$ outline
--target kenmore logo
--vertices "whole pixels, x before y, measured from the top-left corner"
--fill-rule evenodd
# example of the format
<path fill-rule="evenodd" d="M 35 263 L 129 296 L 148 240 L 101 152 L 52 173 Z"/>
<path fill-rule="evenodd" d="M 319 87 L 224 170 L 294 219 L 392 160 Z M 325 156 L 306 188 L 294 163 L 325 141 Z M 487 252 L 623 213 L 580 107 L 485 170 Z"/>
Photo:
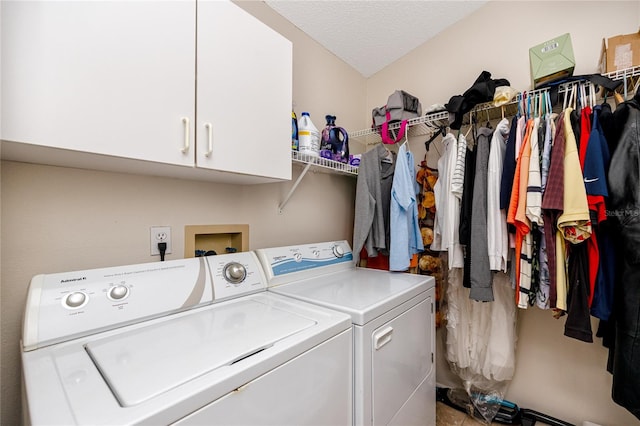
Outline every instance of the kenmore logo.
<path fill-rule="evenodd" d="M 66 283 L 70 282 L 86 280 L 86 277 L 83 277 L 79 278 L 73 278 L 61 280 L 61 283 Z"/>

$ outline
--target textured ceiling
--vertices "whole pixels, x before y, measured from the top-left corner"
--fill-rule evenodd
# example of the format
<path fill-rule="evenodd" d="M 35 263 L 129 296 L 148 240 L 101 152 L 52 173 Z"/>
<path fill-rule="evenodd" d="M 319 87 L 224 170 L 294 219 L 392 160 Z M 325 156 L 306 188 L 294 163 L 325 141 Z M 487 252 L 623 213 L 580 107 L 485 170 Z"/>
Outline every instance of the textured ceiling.
<path fill-rule="evenodd" d="M 458 1 L 450 0 L 440 1 L 424 0 L 418 1 L 394 0 L 266 0 L 266 4 L 337 56 L 349 64 L 365 77 L 369 77 L 414 49 L 459 20 L 472 13 L 486 3 L 486 0 Z"/>

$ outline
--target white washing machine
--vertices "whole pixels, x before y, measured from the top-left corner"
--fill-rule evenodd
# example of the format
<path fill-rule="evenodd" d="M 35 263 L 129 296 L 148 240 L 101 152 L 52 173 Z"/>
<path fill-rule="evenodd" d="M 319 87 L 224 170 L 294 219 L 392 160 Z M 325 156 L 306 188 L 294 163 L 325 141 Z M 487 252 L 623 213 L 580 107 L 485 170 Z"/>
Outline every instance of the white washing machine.
<path fill-rule="evenodd" d="M 349 315 L 265 291 L 266 277 L 254 253 L 247 252 L 199 258 L 35 276 L 30 284 L 23 328 L 23 347 L 24 415 L 27 424 L 66 425 L 193 424 L 204 425 L 346 425 L 352 422 L 352 330 Z"/>
<path fill-rule="evenodd" d="M 435 325 L 434 316 L 435 282 L 433 277 L 355 267 L 351 250 L 346 240 L 257 250 L 257 254 L 264 267 L 269 283 L 269 291 L 350 314 L 353 325 L 354 351 L 354 425 L 435 425 Z"/>

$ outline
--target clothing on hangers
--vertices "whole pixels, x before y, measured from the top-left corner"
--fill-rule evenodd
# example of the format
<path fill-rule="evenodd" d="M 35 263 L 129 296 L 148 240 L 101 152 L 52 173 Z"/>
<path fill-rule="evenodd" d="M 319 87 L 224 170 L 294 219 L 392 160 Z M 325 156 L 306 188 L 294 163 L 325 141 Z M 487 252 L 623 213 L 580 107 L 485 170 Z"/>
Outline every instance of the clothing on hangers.
<path fill-rule="evenodd" d="M 512 194 L 507 215 L 507 222 L 515 227 L 515 260 L 515 278 L 516 300 L 518 307 L 525 309 L 528 307 L 531 281 L 531 271 L 532 241 L 530 231 L 531 224 L 526 215 L 526 202 L 531 132 L 533 128 L 533 119 L 527 121 L 524 138 L 518 156 L 512 189 Z"/>
<path fill-rule="evenodd" d="M 465 169 L 465 160 L 467 149 L 467 141 L 466 136 L 459 135 L 457 142 L 456 162 L 451 183 L 451 191 L 454 195 L 460 199 L 462 198 L 463 189 L 464 185 Z"/>
<path fill-rule="evenodd" d="M 360 258 L 360 252 L 364 247 L 369 257 L 376 257 L 380 253 L 388 255 L 390 233 L 389 226 L 389 218 L 391 189 L 396 161 L 388 162 L 383 161 L 387 156 L 389 151 L 380 143 L 373 149 L 362 154 L 356 185 L 356 194 L 354 220 L 353 253 L 357 264 Z"/>
<path fill-rule="evenodd" d="M 513 181 L 516 165 L 516 136 L 518 124 L 518 117 L 514 116 L 511 121 L 509 133 L 505 148 L 502 173 L 500 181 L 500 209 L 508 209 Z"/>
<path fill-rule="evenodd" d="M 450 132 L 443 140 L 444 152 L 438 162 L 439 177 L 434 189 L 436 204 L 436 214 L 434 226 L 434 240 L 431 246 L 432 250 L 441 251 L 447 251 L 449 256 L 448 265 L 449 269 L 463 267 L 463 257 L 462 248 L 459 242 L 459 232 L 458 228 L 459 224 L 460 200 L 451 192 L 451 186 L 457 158 L 457 146 L 456 139 Z"/>
<path fill-rule="evenodd" d="M 541 309 L 550 309 L 550 289 L 551 283 L 548 262 L 548 257 L 544 223 L 545 217 L 544 212 L 541 210 L 543 218 L 543 226 L 538 228 L 540 235 L 538 255 L 539 274 L 538 279 L 538 290 L 536 296 L 536 305 Z M 555 120 L 556 115 L 550 112 L 545 115 L 545 127 L 543 147 L 541 162 L 541 194 L 543 199 L 545 193 L 551 159 L 551 150 L 553 143 L 553 138 L 555 135 Z"/>
<path fill-rule="evenodd" d="M 492 129 L 484 127 L 479 129 L 475 148 L 476 158 L 472 207 L 474 216 L 471 228 L 471 236 L 469 248 L 466 255 L 471 257 L 470 269 L 469 273 L 471 289 L 469 297 L 474 300 L 486 302 L 494 300 L 492 285 L 492 276 L 490 265 L 488 247 L 486 240 L 487 234 L 487 196 L 489 155 L 491 147 Z"/>
<path fill-rule="evenodd" d="M 408 149 L 408 143 L 404 142 L 398 150 L 397 163 L 394 174 L 391 192 L 390 229 L 390 246 L 389 267 L 390 271 L 405 271 L 409 269 L 411 258 L 416 254 L 424 250 L 418 219 L 418 214 L 416 202 L 416 192 L 414 176 L 414 156 Z"/>
<path fill-rule="evenodd" d="M 488 166 L 487 189 L 487 246 L 489 258 L 490 269 L 494 271 L 500 271 L 507 272 L 507 265 L 509 245 L 506 217 L 506 209 L 501 209 L 500 202 L 500 195 L 501 181 L 508 141 L 510 133 L 509 120 L 503 118 L 498 124 L 492 138 L 490 150 Z"/>

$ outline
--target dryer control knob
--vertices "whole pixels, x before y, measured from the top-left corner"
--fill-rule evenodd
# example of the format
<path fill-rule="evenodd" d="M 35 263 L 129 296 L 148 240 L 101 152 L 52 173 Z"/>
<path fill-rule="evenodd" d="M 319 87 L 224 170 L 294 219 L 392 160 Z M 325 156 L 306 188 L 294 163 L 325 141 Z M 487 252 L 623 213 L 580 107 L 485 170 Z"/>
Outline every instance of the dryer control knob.
<path fill-rule="evenodd" d="M 120 300 L 125 298 L 128 294 L 129 290 L 126 286 L 122 285 L 118 285 L 111 288 L 108 293 L 110 299 L 115 300 Z"/>
<path fill-rule="evenodd" d="M 242 264 L 235 262 L 227 264 L 224 268 L 224 276 L 226 280 L 234 284 L 238 284 L 245 280 L 246 274 L 246 268 Z"/>
<path fill-rule="evenodd" d="M 335 246 L 333 246 L 333 254 L 338 258 L 340 258 L 344 256 L 344 251 L 342 247 L 337 245 Z"/>
<path fill-rule="evenodd" d="M 86 294 L 82 292 L 73 292 L 68 295 L 64 300 L 65 305 L 70 308 L 77 308 L 81 306 L 86 302 L 87 298 Z"/>

